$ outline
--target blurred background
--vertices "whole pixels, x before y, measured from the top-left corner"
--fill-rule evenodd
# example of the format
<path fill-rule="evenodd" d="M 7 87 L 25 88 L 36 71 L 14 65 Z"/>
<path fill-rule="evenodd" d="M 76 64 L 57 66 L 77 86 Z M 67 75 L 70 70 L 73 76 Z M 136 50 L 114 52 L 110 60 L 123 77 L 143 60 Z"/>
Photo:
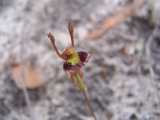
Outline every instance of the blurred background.
<path fill-rule="evenodd" d="M 52 48 L 51 44 L 47 37 L 47 32 L 52 32 L 56 39 L 56 44 L 61 51 L 70 44 L 67 26 L 69 21 L 73 21 L 75 25 L 75 41 L 77 50 L 83 50 L 92 53 L 92 57 L 83 69 L 85 79 L 90 95 L 93 109 L 98 120 L 160 120 L 160 59 L 160 28 L 159 24 L 160 0 L 145 0 L 141 7 L 137 7 L 134 14 L 127 17 L 121 23 L 116 25 L 111 29 L 107 30 L 104 34 L 94 40 L 86 37 L 90 32 L 99 29 L 97 26 L 103 26 L 103 20 L 110 18 L 113 15 L 120 14 L 117 9 L 124 8 L 128 5 L 132 4 L 133 0 L 37 0 L 0 0 L 0 120 L 84 120 L 92 120 L 93 118 L 88 114 L 83 96 L 75 87 L 64 72 L 63 67 L 63 61 L 57 56 Z M 120 12 L 123 14 L 127 9 Z M 20 81 L 24 81 L 22 84 Z"/>

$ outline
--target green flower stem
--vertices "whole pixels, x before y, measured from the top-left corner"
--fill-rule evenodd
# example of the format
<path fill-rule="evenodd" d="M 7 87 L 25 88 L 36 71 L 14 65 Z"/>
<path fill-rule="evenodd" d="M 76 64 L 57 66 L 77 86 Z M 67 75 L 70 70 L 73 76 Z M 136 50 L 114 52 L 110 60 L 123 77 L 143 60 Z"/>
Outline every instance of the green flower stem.
<path fill-rule="evenodd" d="M 85 97 L 85 100 L 89 110 L 90 114 L 93 116 L 94 120 L 97 120 L 91 105 L 91 101 L 88 93 L 87 87 L 84 82 L 84 81 L 80 76 L 78 73 L 73 77 L 77 84 L 79 88 L 80 92 L 82 92 L 84 97 Z"/>

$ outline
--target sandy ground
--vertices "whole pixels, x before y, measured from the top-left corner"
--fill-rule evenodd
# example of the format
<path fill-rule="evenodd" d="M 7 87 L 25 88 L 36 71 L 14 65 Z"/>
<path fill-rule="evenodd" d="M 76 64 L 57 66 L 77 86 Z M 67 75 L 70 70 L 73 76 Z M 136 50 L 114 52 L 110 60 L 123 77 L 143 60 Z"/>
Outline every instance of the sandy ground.
<path fill-rule="evenodd" d="M 120 0 L 38 0 L 0 0 L 0 73 L 0 120 L 85 120 L 92 120 L 92 117 L 88 115 L 83 97 L 75 88 L 66 75 L 62 68 L 63 64 L 63 61 L 59 59 L 51 47 L 50 43 L 47 38 L 47 33 L 50 31 L 54 33 L 58 47 L 62 50 L 69 44 L 68 40 L 69 38 L 67 28 L 68 21 L 73 20 L 76 24 L 76 47 L 80 50 L 91 52 L 92 56 L 90 60 L 84 68 L 84 77 L 89 88 L 93 108 L 97 118 L 97 120 L 160 120 L 160 105 L 159 80 L 158 76 L 160 72 L 157 72 L 159 60 L 158 53 L 160 53 L 158 49 L 159 48 L 158 43 L 151 42 L 153 37 L 151 32 L 156 31 L 149 25 L 148 14 L 148 4 L 146 3 L 138 12 L 137 16 L 127 19 L 126 21 L 109 31 L 101 38 L 96 41 L 88 40 L 84 38 L 88 30 L 97 24 L 107 16 L 111 15 L 115 9 L 120 6 L 125 5 L 126 1 Z M 35 68 L 39 70 L 42 80 L 46 82 L 42 87 L 32 90 L 28 90 L 32 108 L 29 110 L 25 102 L 23 90 L 19 89 L 15 83 L 11 74 L 12 70 L 10 67 L 11 62 L 15 62 L 21 64 L 33 63 Z M 154 10 L 156 18 L 155 27 L 158 36 L 158 22 L 157 9 Z M 31 118 L 29 114 L 31 111 L 37 118 Z M 149 51 L 151 58 L 147 57 Z M 155 69 L 151 69 L 152 65 Z"/>

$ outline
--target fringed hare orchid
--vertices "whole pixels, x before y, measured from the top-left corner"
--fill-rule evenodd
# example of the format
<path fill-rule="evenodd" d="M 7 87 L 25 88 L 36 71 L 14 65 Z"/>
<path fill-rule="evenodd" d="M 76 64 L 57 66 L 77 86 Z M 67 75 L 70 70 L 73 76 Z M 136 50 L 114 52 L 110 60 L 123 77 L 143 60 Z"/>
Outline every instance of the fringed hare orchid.
<path fill-rule="evenodd" d="M 85 64 L 89 60 L 90 56 L 87 52 L 81 51 L 76 52 L 74 41 L 74 35 L 73 37 L 74 29 L 73 24 L 71 22 L 68 24 L 68 28 L 70 36 L 71 41 L 71 45 L 65 49 L 62 53 L 60 53 L 56 46 L 55 41 L 55 40 L 54 36 L 50 33 L 48 33 L 48 37 L 50 40 L 56 53 L 60 58 L 64 60 L 63 68 L 65 72 L 66 72 L 68 76 L 73 82 L 80 91 L 81 92 L 82 92 L 85 98 L 89 109 L 91 114 L 94 118 L 96 120 L 94 113 L 90 104 L 90 100 L 88 94 L 87 87 L 84 81 L 83 76 L 82 68 Z"/>

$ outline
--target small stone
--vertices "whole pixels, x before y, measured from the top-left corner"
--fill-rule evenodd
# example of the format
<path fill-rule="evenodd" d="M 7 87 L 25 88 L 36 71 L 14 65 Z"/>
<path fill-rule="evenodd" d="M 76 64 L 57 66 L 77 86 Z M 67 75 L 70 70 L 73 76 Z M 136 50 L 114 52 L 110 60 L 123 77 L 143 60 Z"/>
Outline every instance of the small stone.
<path fill-rule="evenodd" d="M 4 116 L 8 114 L 9 114 L 10 110 L 9 109 L 5 104 L 4 102 L 5 100 L 4 99 L 0 99 L 0 116 Z"/>
<path fill-rule="evenodd" d="M 136 114 L 133 114 L 131 115 L 129 120 L 138 120 L 138 118 Z"/>

